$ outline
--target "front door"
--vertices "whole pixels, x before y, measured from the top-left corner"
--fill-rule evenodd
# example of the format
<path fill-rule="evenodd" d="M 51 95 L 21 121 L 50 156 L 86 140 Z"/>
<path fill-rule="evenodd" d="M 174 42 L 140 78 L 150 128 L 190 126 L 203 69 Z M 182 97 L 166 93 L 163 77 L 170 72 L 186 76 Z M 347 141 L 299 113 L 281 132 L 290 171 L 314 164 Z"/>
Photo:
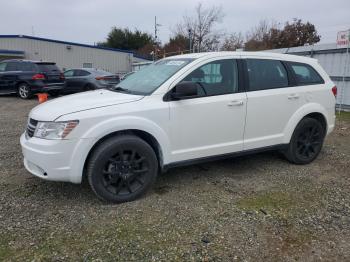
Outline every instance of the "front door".
<path fill-rule="evenodd" d="M 190 81 L 199 83 L 198 92 L 198 97 L 176 101 L 169 101 L 170 111 L 170 125 L 172 162 L 194 159 L 235 152 L 243 150 L 243 135 L 245 122 L 246 106 L 246 94 L 243 92 L 239 93 L 238 82 L 238 70 L 237 61 L 232 59 L 218 60 L 203 65 L 193 71 L 181 81 Z"/>

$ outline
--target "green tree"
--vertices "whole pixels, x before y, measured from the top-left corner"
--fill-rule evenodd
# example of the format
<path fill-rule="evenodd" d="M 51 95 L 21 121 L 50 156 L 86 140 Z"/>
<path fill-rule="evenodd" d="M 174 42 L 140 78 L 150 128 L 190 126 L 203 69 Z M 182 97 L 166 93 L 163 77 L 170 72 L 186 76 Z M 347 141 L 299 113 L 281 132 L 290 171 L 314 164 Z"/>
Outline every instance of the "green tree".
<path fill-rule="evenodd" d="M 170 38 L 168 43 L 165 44 L 163 48 L 163 51 L 166 55 L 167 56 L 180 54 L 182 52 L 188 52 L 189 50 L 189 38 L 184 36 L 180 34 L 175 35 L 175 36 Z"/>
<path fill-rule="evenodd" d="M 127 28 L 122 29 L 122 28 L 113 27 L 111 31 L 109 33 L 105 42 L 102 42 L 97 45 L 113 48 L 115 48 L 129 50 L 135 50 L 133 51 L 140 49 L 149 44 L 153 44 L 153 39 L 151 35 L 149 34 L 136 29 L 133 31 Z"/>

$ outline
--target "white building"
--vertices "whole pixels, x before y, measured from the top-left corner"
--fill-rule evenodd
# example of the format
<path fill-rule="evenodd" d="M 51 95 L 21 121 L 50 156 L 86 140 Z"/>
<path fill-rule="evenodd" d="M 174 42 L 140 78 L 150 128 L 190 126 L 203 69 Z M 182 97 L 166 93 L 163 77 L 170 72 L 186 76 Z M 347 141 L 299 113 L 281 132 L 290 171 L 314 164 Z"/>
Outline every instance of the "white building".
<path fill-rule="evenodd" d="M 270 52 L 274 52 L 305 56 L 312 57 L 318 60 L 319 62 L 329 75 L 338 88 L 337 104 L 343 104 L 346 108 L 350 108 L 350 54 L 347 53 L 347 48 L 338 48 L 335 42 L 334 44 L 322 44 L 307 46 L 302 46 L 298 47 L 277 49 L 269 50 Z"/>
<path fill-rule="evenodd" d="M 59 67 L 63 70 L 71 68 L 99 68 L 114 73 L 122 74 L 132 71 L 132 67 L 135 58 L 138 62 L 147 60 L 137 56 L 131 51 L 115 49 L 91 45 L 68 42 L 23 35 L 0 35 L 0 60 L 12 58 L 20 58 L 32 60 L 56 62 Z"/>

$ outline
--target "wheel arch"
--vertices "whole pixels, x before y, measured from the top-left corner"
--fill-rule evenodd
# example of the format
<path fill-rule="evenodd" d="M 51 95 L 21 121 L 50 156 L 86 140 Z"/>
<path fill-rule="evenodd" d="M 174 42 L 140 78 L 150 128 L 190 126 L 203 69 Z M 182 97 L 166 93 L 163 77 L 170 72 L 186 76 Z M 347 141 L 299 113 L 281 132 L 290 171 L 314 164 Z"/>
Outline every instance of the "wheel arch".
<path fill-rule="evenodd" d="M 18 81 L 15 85 L 15 86 L 18 92 L 18 89 L 21 84 L 25 84 L 29 86 L 31 85 L 26 81 L 24 80 L 18 80 Z"/>
<path fill-rule="evenodd" d="M 97 147 L 105 141 L 109 139 L 117 136 L 126 135 L 133 135 L 140 138 L 141 139 L 151 146 L 155 153 L 158 161 L 158 163 L 160 170 L 162 170 L 164 165 L 164 157 L 162 148 L 159 142 L 155 137 L 155 136 L 148 132 L 143 130 L 137 129 L 124 129 L 126 130 L 121 130 L 110 133 L 102 137 L 96 141 L 90 149 L 84 161 L 82 178 L 85 179 L 86 177 L 86 170 L 87 164 L 92 154 Z"/>
<path fill-rule="evenodd" d="M 309 104 L 302 107 L 297 111 L 296 111 L 287 124 L 284 131 L 284 139 L 283 143 L 288 144 L 296 127 L 300 122 L 303 119 L 307 117 L 313 118 L 319 121 L 322 125 L 325 131 L 325 133 L 327 133 L 328 125 L 328 121 L 327 116 L 328 114 L 325 108 L 318 104 Z"/>

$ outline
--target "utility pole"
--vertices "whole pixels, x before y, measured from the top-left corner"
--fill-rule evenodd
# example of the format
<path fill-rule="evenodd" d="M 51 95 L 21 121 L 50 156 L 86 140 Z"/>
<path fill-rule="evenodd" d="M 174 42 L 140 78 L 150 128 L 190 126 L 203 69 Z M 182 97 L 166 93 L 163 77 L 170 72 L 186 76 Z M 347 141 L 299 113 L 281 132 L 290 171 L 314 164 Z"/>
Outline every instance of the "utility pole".
<path fill-rule="evenodd" d="M 192 53 L 192 30 L 190 29 L 188 29 L 189 37 L 189 52 Z"/>
<path fill-rule="evenodd" d="M 153 61 L 155 61 L 157 57 L 156 55 L 157 51 L 158 39 L 158 31 L 159 31 L 158 27 L 162 25 L 160 24 L 157 23 L 157 18 L 155 15 L 154 26 L 154 36 L 155 34 L 154 46 L 153 57 Z"/>

